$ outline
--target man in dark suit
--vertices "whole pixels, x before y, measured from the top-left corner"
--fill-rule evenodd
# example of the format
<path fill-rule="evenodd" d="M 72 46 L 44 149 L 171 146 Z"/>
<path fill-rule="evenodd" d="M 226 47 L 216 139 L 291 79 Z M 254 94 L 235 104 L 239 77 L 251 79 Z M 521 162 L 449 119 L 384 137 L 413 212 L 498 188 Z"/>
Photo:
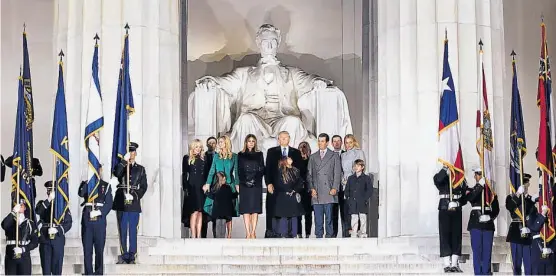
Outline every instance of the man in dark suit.
<path fill-rule="evenodd" d="M 344 196 L 344 191 L 343 189 L 345 185 L 340 185 L 340 189 L 338 192 L 338 203 L 333 205 L 333 237 L 336 238 L 339 232 L 339 221 L 341 221 L 342 228 L 342 232 L 341 237 L 347 238 L 351 236 L 349 232 L 351 227 L 351 216 L 347 212 L 347 207 L 345 203 Z M 334 153 L 337 153 L 341 158 L 341 154 L 346 151 L 342 149 L 343 143 L 342 137 L 338 135 L 333 135 L 331 140 Z M 340 216 L 337 215 L 340 214 Z"/>
<path fill-rule="evenodd" d="M 293 161 L 292 166 L 299 169 L 301 175 L 305 175 L 307 168 L 302 167 L 302 161 L 301 152 L 297 149 L 289 146 L 290 136 L 286 130 L 279 133 L 278 138 L 279 146 L 268 149 L 266 158 L 265 177 L 265 182 L 267 187 L 266 208 L 266 229 L 265 238 L 270 238 L 277 237 L 277 231 L 276 227 L 277 223 L 274 217 L 275 198 L 272 194 L 274 190 L 273 181 L 278 173 L 278 166 L 279 160 L 283 157 L 290 157 Z M 295 236 L 298 233 L 289 233 L 289 235 Z M 293 222 L 289 221 L 289 225 Z"/>

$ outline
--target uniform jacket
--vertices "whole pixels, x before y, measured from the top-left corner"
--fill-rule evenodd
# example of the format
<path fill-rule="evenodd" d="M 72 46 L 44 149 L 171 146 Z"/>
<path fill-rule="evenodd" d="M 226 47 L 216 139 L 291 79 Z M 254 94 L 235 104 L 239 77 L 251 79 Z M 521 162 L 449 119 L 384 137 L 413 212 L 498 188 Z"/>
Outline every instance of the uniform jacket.
<path fill-rule="evenodd" d="M 39 242 L 37 229 L 35 224 L 32 220 L 26 219 L 19 226 L 19 239 L 20 243 L 19 247 L 23 249 L 22 257 L 29 256 L 30 252 L 37 247 Z M 3 219 L 1 225 L 5 233 L 6 241 L 14 241 L 16 234 L 16 213 L 12 212 Z M 13 250 L 16 245 L 10 245 L 6 244 L 5 257 L 13 258 L 14 254 Z"/>
<path fill-rule="evenodd" d="M 113 202 L 112 189 L 110 184 L 101 179 L 100 182 L 98 194 L 98 197 L 94 200 L 95 206 L 89 206 L 91 205 L 86 203 L 89 196 L 87 189 L 87 182 L 85 181 L 81 182 L 78 193 L 78 195 L 86 201 L 81 205 L 84 206 L 82 213 L 82 224 L 95 223 L 95 221 L 90 221 L 90 213 L 93 209 L 100 210 L 102 215 L 99 217 L 97 217 L 97 221 L 100 221 L 106 224 L 106 218 L 113 206 Z M 102 206 L 99 205 L 102 204 Z"/>
<path fill-rule="evenodd" d="M 320 150 L 310 156 L 307 174 L 307 180 L 310 187 L 316 190 L 317 196 L 312 198 L 312 204 L 325 204 L 338 203 L 338 198 L 337 194 L 333 196 L 329 193 L 334 188 L 338 193 L 341 181 L 342 171 L 340 157 L 338 154 L 329 149 L 327 149 L 323 158 L 320 157 Z"/>
<path fill-rule="evenodd" d="M 130 194 L 133 195 L 133 200 L 131 204 L 127 205 L 125 203 L 125 193 L 127 193 L 127 162 L 123 159 L 116 167 L 114 170 L 114 174 L 118 179 L 120 184 L 118 186 L 116 192 L 112 209 L 116 211 L 131 212 L 137 212 L 141 213 L 141 206 L 140 201 L 146 192 L 148 188 L 146 172 L 145 168 L 135 162 L 130 168 Z"/>
<path fill-rule="evenodd" d="M 301 201 L 303 188 L 303 181 L 300 175 L 300 171 L 294 167 L 285 172 L 288 174 L 289 181 L 285 181 L 280 169 L 276 179 L 273 181 L 275 190 L 274 193 L 276 198 L 275 215 L 277 217 L 295 217 L 303 215 L 305 212 Z M 293 193 L 294 193 L 290 195 L 287 193 Z"/>
<path fill-rule="evenodd" d="M 373 176 L 362 173 L 360 176 L 353 174 L 348 177 L 347 183 L 345 189 L 345 194 L 347 201 L 349 214 L 367 214 L 369 201 L 373 193 Z"/>
<path fill-rule="evenodd" d="M 490 215 L 491 220 L 487 222 L 479 222 L 479 217 L 483 214 L 481 209 L 482 203 L 482 193 L 484 193 L 484 188 L 481 184 L 476 184 L 474 188 L 469 190 L 466 196 L 468 201 L 472 206 L 472 208 L 468 224 L 467 230 L 476 229 L 488 231 L 495 231 L 494 219 L 498 216 L 500 210 L 498 200 L 496 195 L 490 207 L 485 204 L 484 215 Z"/>
<path fill-rule="evenodd" d="M 507 237 L 506 241 L 509 242 L 519 244 L 530 245 L 532 240 L 530 235 L 524 238 L 521 237 L 521 228 L 523 227 L 522 212 L 522 201 L 521 197 L 514 194 L 511 194 L 506 197 L 505 204 L 506 208 L 509 212 L 512 220 L 509 226 Z M 524 200 L 525 204 L 525 216 L 528 217 L 534 207 L 534 203 L 531 198 L 531 196 L 527 195 Z M 517 213 L 518 211 L 522 216 L 520 217 Z"/>
<path fill-rule="evenodd" d="M 438 209 L 440 211 L 447 211 L 449 206 L 450 198 L 449 196 L 450 192 L 449 182 L 449 177 L 445 169 L 441 169 L 438 173 L 434 175 L 433 179 L 434 183 L 438 190 L 440 199 L 439 198 Z M 461 212 L 462 207 L 467 203 L 466 197 L 467 185 L 465 179 L 460 186 L 452 190 L 453 200 L 458 203 L 458 207 L 452 212 Z"/>
<path fill-rule="evenodd" d="M 51 210 L 51 202 L 47 200 L 42 200 L 37 203 L 36 210 L 36 214 L 40 216 L 39 223 L 39 239 L 40 243 L 49 243 L 52 241 L 49 236 L 48 231 L 51 222 L 50 218 Z M 72 225 L 72 216 L 69 208 L 68 208 L 62 220 L 61 224 L 54 223 L 53 227 L 57 229 L 58 231 L 54 239 L 65 239 L 65 234 L 71 229 Z"/>
<path fill-rule="evenodd" d="M 532 246 L 536 246 L 542 250 L 544 243 L 542 238 L 534 237 L 539 235 L 544 225 L 548 218 L 538 212 L 538 209 L 534 206 L 526 221 L 527 227 L 531 230 L 531 234 L 533 238 L 532 242 Z M 556 242 L 553 240 L 546 245 L 546 246 L 553 249 L 553 251 L 556 250 Z"/>

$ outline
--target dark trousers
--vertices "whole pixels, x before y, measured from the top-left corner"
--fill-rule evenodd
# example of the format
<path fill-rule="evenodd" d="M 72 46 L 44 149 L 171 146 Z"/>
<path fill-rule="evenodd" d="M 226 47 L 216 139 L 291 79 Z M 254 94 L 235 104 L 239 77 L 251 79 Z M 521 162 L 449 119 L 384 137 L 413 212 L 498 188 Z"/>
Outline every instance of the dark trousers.
<path fill-rule="evenodd" d="M 208 223 L 211 222 L 212 222 L 212 232 L 213 238 L 216 238 L 216 232 L 215 221 L 209 216 L 205 213 L 203 211 L 202 218 L 201 237 L 202 238 L 207 238 L 208 236 Z"/>
<path fill-rule="evenodd" d="M 5 271 L 5 275 L 31 275 L 32 273 L 32 268 L 31 259 L 29 254 L 26 254 L 21 256 L 21 258 L 17 259 L 12 259 L 13 256 L 9 256 L 5 255 L 4 264 Z"/>
<path fill-rule="evenodd" d="M 266 232 L 265 236 L 267 237 L 271 237 L 275 234 L 276 230 L 276 221 L 274 217 L 275 200 L 275 196 L 271 193 L 267 193 L 266 196 L 265 206 L 266 212 L 265 211 L 266 219 Z"/>
<path fill-rule="evenodd" d="M 454 211 L 440 210 L 438 215 L 439 223 L 439 231 L 440 253 L 440 257 L 444 257 L 454 255 L 461 256 L 462 238 L 462 211 L 458 210 Z"/>
<path fill-rule="evenodd" d="M 340 218 L 342 227 L 342 237 L 346 238 L 352 236 L 350 235 L 351 223 L 351 216 L 348 212 L 347 200 L 344 199 L 344 192 L 342 191 L 338 193 Z M 358 229 L 354 229 L 355 232 Z"/>
<path fill-rule="evenodd" d="M 525 275 L 532 275 L 531 256 L 531 245 L 526 245 L 514 243 L 510 243 L 513 271 L 514 275 L 521 275 L 522 271 L 521 267 L 522 263 L 525 271 Z"/>
<path fill-rule="evenodd" d="M 122 260 L 129 262 L 135 261 L 137 250 L 137 232 L 139 224 L 140 213 L 136 212 L 125 212 L 117 211 L 117 217 L 119 228 L 120 251 Z M 129 234 L 129 248 L 127 242 L 128 238 Z"/>
<path fill-rule="evenodd" d="M 298 224 L 297 226 L 298 217 L 293 217 L 289 218 L 283 217 L 276 220 L 278 220 L 278 235 L 279 233 L 282 238 L 294 237 L 296 235 L 294 234 L 298 232 Z"/>
<path fill-rule="evenodd" d="M 106 237 L 106 221 L 103 219 L 93 222 L 82 222 L 81 234 L 84 256 L 84 275 L 103 275 L 103 257 L 105 245 Z M 94 272 L 93 269 L 93 250 L 95 255 Z"/>
<path fill-rule="evenodd" d="M 326 238 L 330 238 L 333 237 L 333 204 L 317 204 L 313 205 L 315 220 L 315 234 L 316 238 L 322 238 L 324 234 L 325 226 L 326 224 Z"/>
<path fill-rule="evenodd" d="M 44 243 L 40 243 L 39 248 L 40 258 L 41 262 L 41 266 L 43 275 L 62 275 L 63 260 L 64 256 L 65 237 L 57 237 L 53 240 L 50 240 Z"/>
<path fill-rule="evenodd" d="M 548 258 L 542 258 L 542 246 L 534 240 L 531 246 L 532 275 L 554 275 L 554 262 L 556 262 L 555 253 L 549 255 Z"/>
<path fill-rule="evenodd" d="M 336 238 L 338 236 L 339 228 L 339 224 L 340 214 L 339 216 L 340 210 L 339 205 L 338 203 L 334 203 L 333 205 L 332 203 L 332 218 L 333 230 L 332 237 Z"/>
<path fill-rule="evenodd" d="M 471 244 L 473 256 L 474 275 L 492 275 L 491 266 L 491 257 L 493 241 L 493 237 L 494 231 L 488 231 L 476 229 L 471 229 L 470 233 L 471 235 Z"/>
<path fill-rule="evenodd" d="M 313 212 L 306 212 L 304 216 L 305 220 L 305 224 L 304 222 L 305 228 L 305 236 L 308 237 L 311 235 L 312 223 L 313 218 L 312 213 Z M 298 218 L 297 216 L 297 233 L 298 235 L 302 235 L 303 230 L 302 219 L 303 216 L 299 216 Z"/>

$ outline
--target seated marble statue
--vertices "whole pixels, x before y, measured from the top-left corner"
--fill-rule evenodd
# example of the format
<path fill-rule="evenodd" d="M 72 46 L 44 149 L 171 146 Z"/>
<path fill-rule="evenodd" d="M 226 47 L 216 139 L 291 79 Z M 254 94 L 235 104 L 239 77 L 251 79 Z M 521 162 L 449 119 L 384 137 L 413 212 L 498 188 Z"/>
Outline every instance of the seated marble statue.
<path fill-rule="evenodd" d="M 206 93 L 217 90 L 215 105 L 217 132 L 211 135 L 228 134 L 231 138 L 234 152 L 243 149 L 243 141 L 247 134 L 253 134 L 258 136 L 262 150 L 277 145 L 275 138 L 280 131 L 288 131 L 290 135 L 290 145 L 296 147 L 301 141 L 308 141 L 313 145 L 318 131 L 323 132 L 317 127 L 316 114 L 325 112 L 329 109 L 338 116 L 329 124 L 336 124 L 335 128 L 344 133 L 329 133 L 343 135 L 353 132 L 346 99 L 342 91 L 332 86 L 332 82 L 318 76 L 306 73 L 301 69 L 282 65 L 276 56 L 281 39 L 280 30 L 269 24 L 263 24 L 259 29 L 256 35 L 256 43 L 260 51 L 261 57 L 256 66 L 243 67 L 237 68 L 230 73 L 220 77 L 206 76 L 196 81 L 195 94 Z M 333 104 L 327 106 L 319 105 L 318 93 L 326 93 L 327 101 Z M 197 109 L 211 107 L 199 103 Z M 198 118 L 195 123 L 202 122 L 203 118 Z"/>

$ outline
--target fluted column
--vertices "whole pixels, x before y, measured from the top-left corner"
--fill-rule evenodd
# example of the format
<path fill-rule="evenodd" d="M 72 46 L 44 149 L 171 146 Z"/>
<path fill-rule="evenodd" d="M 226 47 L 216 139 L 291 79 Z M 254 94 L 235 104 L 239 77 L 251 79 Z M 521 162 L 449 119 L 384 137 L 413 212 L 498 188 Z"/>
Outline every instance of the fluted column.
<path fill-rule="evenodd" d="M 100 36 L 99 60 L 101 85 L 105 126 L 101 134 L 101 158 L 104 165 L 103 178 L 108 181 L 110 175 L 114 113 L 116 100 L 117 86 L 125 24 L 129 22 L 130 62 L 130 72 L 136 113 L 130 117 L 130 138 L 139 144 L 137 162 L 146 168 L 149 188 L 142 201 L 143 210 L 139 230 L 139 235 L 167 237 L 180 237 L 181 207 L 180 208 L 181 142 L 179 75 L 179 3 L 171 0 L 151 1 L 122 0 L 110 1 L 87 0 L 83 1 L 56 0 L 55 49 L 63 48 L 66 53 L 66 87 L 67 95 L 71 167 L 70 171 L 72 210 L 74 214 L 79 214 L 77 187 L 86 169 L 86 154 L 83 144 L 83 138 L 86 115 L 87 96 L 91 77 L 91 64 L 95 32 Z M 117 235 L 114 213 L 109 216 L 108 235 Z M 76 236 L 79 232 L 78 226 L 74 225 L 76 231 L 72 231 Z M 77 225 L 80 216 L 74 215 Z"/>
<path fill-rule="evenodd" d="M 378 27 L 379 68 L 378 77 L 378 129 L 381 196 L 379 236 L 384 237 L 403 235 L 423 235 L 438 233 L 437 211 L 438 193 L 432 182 L 432 178 L 437 169 L 437 140 L 439 100 L 441 88 L 443 41 L 447 29 L 450 49 L 450 63 L 458 97 L 461 139 L 466 171 L 479 162 L 475 147 L 475 117 L 477 105 L 479 66 L 477 43 L 481 37 L 486 46 L 484 58 L 490 109 L 493 114 L 495 149 L 495 187 L 500 194 L 506 195 L 506 146 L 503 101 L 504 95 L 502 79 L 493 76 L 503 76 L 505 52 L 503 46 L 502 1 L 462 0 L 379 0 L 378 7 L 379 20 Z M 471 173 L 466 173 L 467 179 L 473 184 Z M 501 227 L 506 221 L 498 223 Z M 506 220 L 502 215 L 500 220 Z"/>

